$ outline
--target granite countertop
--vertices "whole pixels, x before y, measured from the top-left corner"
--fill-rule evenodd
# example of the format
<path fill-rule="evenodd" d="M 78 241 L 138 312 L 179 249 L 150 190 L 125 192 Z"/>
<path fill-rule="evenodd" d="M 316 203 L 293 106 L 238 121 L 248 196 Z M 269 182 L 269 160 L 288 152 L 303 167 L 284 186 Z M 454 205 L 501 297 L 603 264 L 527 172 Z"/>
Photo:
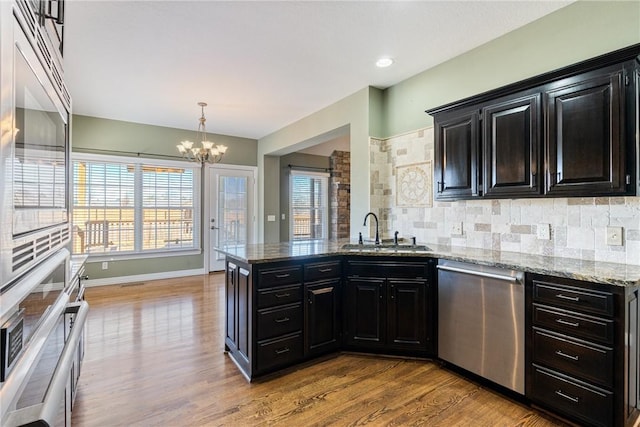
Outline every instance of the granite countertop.
<path fill-rule="evenodd" d="M 428 244 L 429 251 L 404 249 L 396 250 L 389 248 L 379 251 L 355 249 L 342 249 L 343 244 L 350 242 L 346 241 L 308 241 L 228 246 L 215 250 L 247 263 L 257 263 L 340 255 L 428 257 L 473 263 L 541 274 L 620 286 L 640 286 L 640 266 L 606 262 L 602 262 L 510 252 L 504 252 L 462 247 L 452 247 Z"/>

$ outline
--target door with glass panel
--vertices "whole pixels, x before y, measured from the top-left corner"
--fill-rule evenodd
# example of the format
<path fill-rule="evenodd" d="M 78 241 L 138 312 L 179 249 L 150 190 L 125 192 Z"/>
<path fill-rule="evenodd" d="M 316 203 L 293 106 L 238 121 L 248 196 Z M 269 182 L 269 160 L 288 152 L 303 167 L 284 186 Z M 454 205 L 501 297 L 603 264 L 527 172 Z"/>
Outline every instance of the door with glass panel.
<path fill-rule="evenodd" d="M 207 224 L 210 234 L 209 271 L 217 271 L 224 270 L 224 256 L 213 249 L 217 247 L 231 247 L 245 245 L 252 241 L 254 229 L 254 220 L 253 207 L 255 179 L 253 170 L 217 167 L 212 167 L 209 180 L 210 217 Z"/>

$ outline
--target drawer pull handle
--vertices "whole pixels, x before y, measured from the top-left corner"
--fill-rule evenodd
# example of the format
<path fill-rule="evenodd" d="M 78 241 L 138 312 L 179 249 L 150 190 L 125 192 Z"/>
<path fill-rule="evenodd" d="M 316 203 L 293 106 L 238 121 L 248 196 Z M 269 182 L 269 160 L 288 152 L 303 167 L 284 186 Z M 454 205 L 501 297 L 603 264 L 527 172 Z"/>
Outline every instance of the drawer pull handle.
<path fill-rule="evenodd" d="M 284 318 L 275 319 L 275 322 L 278 323 L 282 323 L 290 321 L 291 320 L 287 317 L 282 317 Z"/>
<path fill-rule="evenodd" d="M 291 350 L 287 347 L 283 347 L 285 348 L 275 350 L 275 353 L 279 355 L 284 354 L 290 351 Z"/>
<path fill-rule="evenodd" d="M 579 360 L 579 356 L 573 356 L 565 353 L 560 350 L 557 350 L 555 353 L 560 356 L 571 360 L 577 361 Z"/>
<path fill-rule="evenodd" d="M 284 274 L 278 274 L 277 273 L 276 278 L 286 278 L 290 276 L 290 274 L 288 273 Z"/>
<path fill-rule="evenodd" d="M 579 322 L 571 322 L 558 318 L 557 320 L 556 318 L 556 322 L 563 325 L 574 327 L 578 327 L 580 326 Z"/>
<path fill-rule="evenodd" d="M 562 299 L 571 301 L 575 302 L 579 302 L 580 300 L 580 298 L 576 296 L 577 297 L 572 297 L 561 294 L 556 294 L 556 297 Z"/>
<path fill-rule="evenodd" d="M 275 294 L 275 297 L 278 298 L 283 298 L 288 297 L 291 295 L 288 293 L 282 293 L 278 294 Z"/>
<path fill-rule="evenodd" d="M 574 403 L 579 403 L 579 398 L 577 397 L 570 396 L 564 393 L 560 390 L 556 390 L 555 393 L 559 396 L 564 398 Z"/>
<path fill-rule="evenodd" d="M 324 273 L 330 272 L 333 270 L 330 268 L 322 268 L 324 269 L 319 269 L 319 272 Z"/>

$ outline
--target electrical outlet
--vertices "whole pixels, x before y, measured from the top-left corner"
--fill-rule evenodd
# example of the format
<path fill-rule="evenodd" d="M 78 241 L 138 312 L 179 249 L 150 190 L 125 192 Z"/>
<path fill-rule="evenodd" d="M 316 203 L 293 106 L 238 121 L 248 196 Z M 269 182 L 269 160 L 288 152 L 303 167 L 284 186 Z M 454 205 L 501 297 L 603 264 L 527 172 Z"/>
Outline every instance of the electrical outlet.
<path fill-rule="evenodd" d="M 285 220 L 286 218 L 286 214 L 282 213 L 281 216 L 281 220 Z"/>
<path fill-rule="evenodd" d="M 550 240 L 551 236 L 550 235 L 550 224 L 538 224 L 537 227 L 537 238 L 541 240 Z"/>
<path fill-rule="evenodd" d="M 611 246 L 623 246 L 623 227 L 608 226 L 606 229 L 606 245 Z"/>
<path fill-rule="evenodd" d="M 274 215 L 267 215 L 267 220 L 268 222 L 272 222 L 276 221 L 276 216 Z"/>
<path fill-rule="evenodd" d="M 108 262 L 104 261 L 106 262 L 102 262 L 102 270 L 107 270 L 108 268 Z"/>
<path fill-rule="evenodd" d="M 462 235 L 463 233 L 463 223 L 461 222 L 451 223 L 451 235 Z"/>

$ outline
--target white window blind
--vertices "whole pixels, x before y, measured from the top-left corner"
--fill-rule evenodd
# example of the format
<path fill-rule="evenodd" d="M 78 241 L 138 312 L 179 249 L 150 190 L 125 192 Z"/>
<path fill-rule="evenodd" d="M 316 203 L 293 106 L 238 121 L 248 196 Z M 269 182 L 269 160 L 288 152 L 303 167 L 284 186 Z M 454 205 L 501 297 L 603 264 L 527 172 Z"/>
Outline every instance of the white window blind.
<path fill-rule="evenodd" d="M 328 179 L 329 175 L 325 173 L 319 173 L 305 172 L 292 170 L 290 177 L 290 237 L 292 240 L 313 239 L 328 239 Z"/>
<path fill-rule="evenodd" d="M 199 248 L 199 165 L 134 158 L 107 156 L 74 155 L 73 166 L 73 252 L 91 254 L 144 253 L 194 249 Z"/>

